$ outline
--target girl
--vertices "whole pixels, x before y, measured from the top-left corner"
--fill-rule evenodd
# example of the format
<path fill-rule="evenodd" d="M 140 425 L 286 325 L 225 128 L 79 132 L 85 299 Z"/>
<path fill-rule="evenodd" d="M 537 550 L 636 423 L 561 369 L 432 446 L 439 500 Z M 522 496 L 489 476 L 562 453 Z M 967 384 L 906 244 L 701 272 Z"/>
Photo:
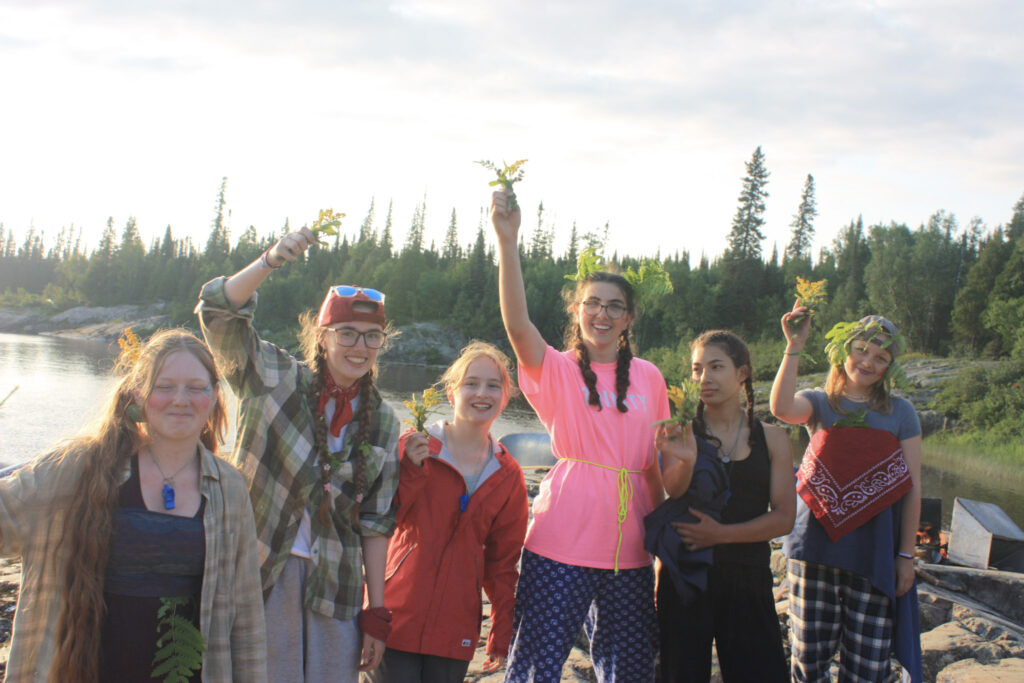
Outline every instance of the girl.
<path fill-rule="evenodd" d="M 786 543 L 791 588 L 790 611 L 793 678 L 801 681 L 826 679 L 833 654 L 840 649 L 840 680 L 887 681 L 891 648 L 915 681 L 921 680 L 919 636 L 916 627 L 917 608 L 913 556 L 920 513 L 921 430 L 915 410 L 908 401 L 890 395 L 889 386 L 899 370 L 896 359 L 904 344 L 895 325 L 881 316 L 868 316 L 855 323 L 839 323 L 827 337 L 833 340 L 827 349 L 832 364 L 824 390 L 795 391 L 798 359 L 809 333 L 810 319 L 808 308 L 798 305 L 781 319 L 788 345 L 771 392 L 771 411 L 786 423 L 806 425 L 811 440 L 797 476 L 798 507 L 795 526 Z M 865 481 L 870 481 L 870 490 L 861 490 Z"/>
<path fill-rule="evenodd" d="M 264 620 L 260 595 L 253 516 L 243 477 L 214 454 L 227 419 L 219 395 L 219 378 L 210 352 L 202 342 L 183 330 L 167 330 L 155 335 L 143 348 L 129 346 L 115 370 L 122 372 L 99 419 L 85 433 L 0 480 L 0 553 L 22 556 L 22 582 L 5 680 L 32 681 L 148 681 L 157 666 L 158 641 L 170 628 L 161 611 L 168 608 L 188 622 L 187 629 L 202 636 L 201 670 L 176 669 L 191 681 L 266 681 Z"/>
<path fill-rule="evenodd" d="M 375 290 L 349 286 L 330 287 L 316 318 L 310 312 L 300 318 L 305 364 L 278 347 L 260 339 L 253 327 L 257 288 L 272 270 L 296 259 L 316 240 L 312 232 L 305 228 L 284 237 L 258 259 L 229 278 L 218 278 L 204 285 L 197 310 L 202 329 L 239 400 L 238 431 L 234 459 L 249 481 L 259 539 L 268 634 L 270 679 L 276 681 L 357 681 L 358 670 L 372 670 L 380 661 L 391 615 L 384 607 L 384 572 L 388 538 L 396 523 L 392 503 L 397 486 L 399 421 L 374 386 L 377 355 L 387 340 L 384 295 Z M 363 611 L 364 574 L 367 606 Z"/>
<path fill-rule="evenodd" d="M 463 349 L 459 358 L 447 369 L 441 380 L 454 410 L 453 422 L 439 421 L 422 433 L 411 430 L 403 435 L 397 531 L 388 551 L 386 601 L 394 608 L 394 628 L 375 680 L 387 683 L 461 683 L 476 650 L 480 632 L 481 586 L 490 598 L 492 624 L 483 671 L 490 674 L 503 666 L 510 643 L 517 567 L 528 519 L 527 494 L 521 467 L 488 432 L 507 404 L 513 389 L 509 372 L 509 359 L 493 345 L 475 341 Z"/>
<path fill-rule="evenodd" d="M 654 364 L 633 357 L 628 332 L 636 310 L 632 286 L 621 276 L 600 272 L 580 280 L 567 309 L 570 319 L 565 352 L 549 347 L 529 318 L 518 250 L 519 209 L 508 209 L 509 191 L 493 194 L 491 216 L 498 240 L 500 305 L 506 330 L 519 361 L 519 385 L 548 430 L 558 462 L 545 478 L 533 506 L 533 523 L 528 529 L 516 602 L 513 640 L 506 681 L 560 681 L 562 666 L 585 621 L 598 680 L 651 681 L 654 675 L 654 613 L 652 560 L 643 547 L 643 518 L 664 498 L 652 424 L 669 416 L 665 382 Z M 666 481 L 685 489 L 697 453 L 692 434 L 686 440 L 686 459 L 679 459 L 684 449 L 679 425 L 658 431 L 658 447 L 669 449 L 674 457 L 667 458 Z"/>
<path fill-rule="evenodd" d="M 700 385 L 700 400 L 692 431 L 713 445 L 728 474 L 730 494 L 720 522 L 692 507 L 691 512 L 700 522 L 673 524 L 691 551 L 713 546 L 715 563 L 709 572 L 707 590 L 684 607 L 671 581 L 659 573 L 657 602 L 661 641 L 662 682 L 709 681 L 711 676 L 711 647 L 714 640 L 723 681 L 760 681 L 785 683 L 789 678 L 775 606 L 768 540 L 788 533 L 793 525 L 795 506 L 792 448 L 786 431 L 755 419 L 750 353 L 745 343 L 730 331 L 716 330 L 703 333 L 691 343 L 692 380 Z"/>

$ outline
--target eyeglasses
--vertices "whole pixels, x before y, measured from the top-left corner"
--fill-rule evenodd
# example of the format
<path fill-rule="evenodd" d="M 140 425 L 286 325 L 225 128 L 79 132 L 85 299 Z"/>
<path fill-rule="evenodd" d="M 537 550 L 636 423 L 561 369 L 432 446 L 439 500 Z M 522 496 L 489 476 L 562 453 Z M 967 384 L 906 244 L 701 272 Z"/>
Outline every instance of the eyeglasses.
<path fill-rule="evenodd" d="M 588 315 L 595 316 L 599 314 L 602 309 L 606 312 L 607 317 L 611 319 L 619 319 L 627 312 L 627 308 L 622 304 L 617 302 L 613 302 L 606 304 L 602 304 L 599 300 L 593 299 L 587 299 L 582 304 L 584 312 Z"/>
<path fill-rule="evenodd" d="M 330 330 L 335 334 L 336 341 L 339 346 L 346 347 L 352 347 L 356 345 L 361 336 L 364 341 L 365 346 L 369 349 L 380 349 L 383 345 L 386 339 L 386 335 L 383 331 L 377 330 L 370 330 L 362 332 L 350 327 L 344 327 Z"/>
<path fill-rule="evenodd" d="M 373 301 L 384 304 L 385 298 L 385 294 L 379 291 L 371 288 L 365 288 L 346 285 L 332 286 L 332 290 L 337 296 L 345 298 L 353 298 L 360 292 Z"/>

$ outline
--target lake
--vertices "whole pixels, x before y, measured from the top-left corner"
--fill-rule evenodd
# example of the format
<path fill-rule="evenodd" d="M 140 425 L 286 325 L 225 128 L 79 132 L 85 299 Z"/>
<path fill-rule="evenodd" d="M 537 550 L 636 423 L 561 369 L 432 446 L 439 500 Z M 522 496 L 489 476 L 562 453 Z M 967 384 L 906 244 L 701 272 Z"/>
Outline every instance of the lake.
<path fill-rule="evenodd" d="M 101 401 L 112 382 L 109 373 L 118 345 L 41 336 L 0 334 L 0 402 L 14 387 L 18 388 L 0 409 L 0 463 L 11 464 L 25 461 L 44 451 L 62 438 L 72 436 L 97 414 Z M 976 461 L 967 454 L 949 456 L 949 452 L 931 458 L 926 441 L 923 474 L 924 496 L 942 498 L 944 523 L 948 526 L 955 496 L 996 503 L 1019 525 L 1024 527 L 1024 497 L 1019 494 L 1024 476 L 994 476 L 988 468 L 971 466 Z M 403 419 L 410 415 L 402 402 L 438 379 L 441 369 L 402 365 L 382 365 L 379 385 L 384 397 Z M 528 406 L 521 400 L 510 406 L 494 425 L 493 432 L 499 438 L 509 433 L 542 431 L 542 426 Z M 452 416 L 448 409 L 438 416 Z M 941 460 L 941 466 L 929 460 Z"/>

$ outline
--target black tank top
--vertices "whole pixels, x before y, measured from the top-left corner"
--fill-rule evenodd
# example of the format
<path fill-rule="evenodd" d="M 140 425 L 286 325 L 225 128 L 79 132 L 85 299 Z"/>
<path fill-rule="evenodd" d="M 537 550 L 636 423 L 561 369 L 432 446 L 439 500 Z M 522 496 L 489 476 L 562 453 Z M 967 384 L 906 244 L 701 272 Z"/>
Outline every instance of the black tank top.
<path fill-rule="evenodd" d="M 752 429 L 753 443 L 749 456 L 743 460 L 725 463 L 729 478 L 731 495 L 722 514 L 722 523 L 730 524 L 744 522 L 768 512 L 770 499 L 770 457 L 761 421 L 755 421 Z M 714 547 L 714 564 L 729 563 L 763 566 L 769 566 L 771 552 L 768 540 L 759 542 L 723 544 Z"/>

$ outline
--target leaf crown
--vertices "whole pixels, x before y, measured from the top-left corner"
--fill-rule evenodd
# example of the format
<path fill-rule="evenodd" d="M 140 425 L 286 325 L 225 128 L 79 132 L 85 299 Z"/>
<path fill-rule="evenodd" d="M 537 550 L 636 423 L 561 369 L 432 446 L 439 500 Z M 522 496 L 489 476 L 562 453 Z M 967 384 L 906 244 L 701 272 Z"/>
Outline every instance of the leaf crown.
<path fill-rule="evenodd" d="M 892 359 L 883 377 L 884 386 L 887 392 L 891 392 L 893 388 L 910 389 L 912 385 L 897 357 L 906 350 L 906 342 L 904 336 L 888 321 L 877 316 L 869 316 L 858 321 L 836 323 L 825 336 L 828 341 L 825 347 L 825 353 L 831 365 L 842 366 L 848 357 L 850 346 L 854 340 L 859 339 L 874 343 L 890 352 Z"/>
<path fill-rule="evenodd" d="M 646 303 L 666 294 L 673 292 L 673 286 L 669 276 L 660 263 L 650 260 L 644 260 L 635 270 L 631 265 L 620 275 L 631 285 L 637 306 L 641 307 Z M 575 274 L 566 275 L 564 279 L 578 283 L 586 280 L 592 275 L 599 272 L 610 272 L 610 268 L 604 265 L 601 257 L 594 248 L 585 248 L 579 254 L 577 260 L 577 270 Z"/>

